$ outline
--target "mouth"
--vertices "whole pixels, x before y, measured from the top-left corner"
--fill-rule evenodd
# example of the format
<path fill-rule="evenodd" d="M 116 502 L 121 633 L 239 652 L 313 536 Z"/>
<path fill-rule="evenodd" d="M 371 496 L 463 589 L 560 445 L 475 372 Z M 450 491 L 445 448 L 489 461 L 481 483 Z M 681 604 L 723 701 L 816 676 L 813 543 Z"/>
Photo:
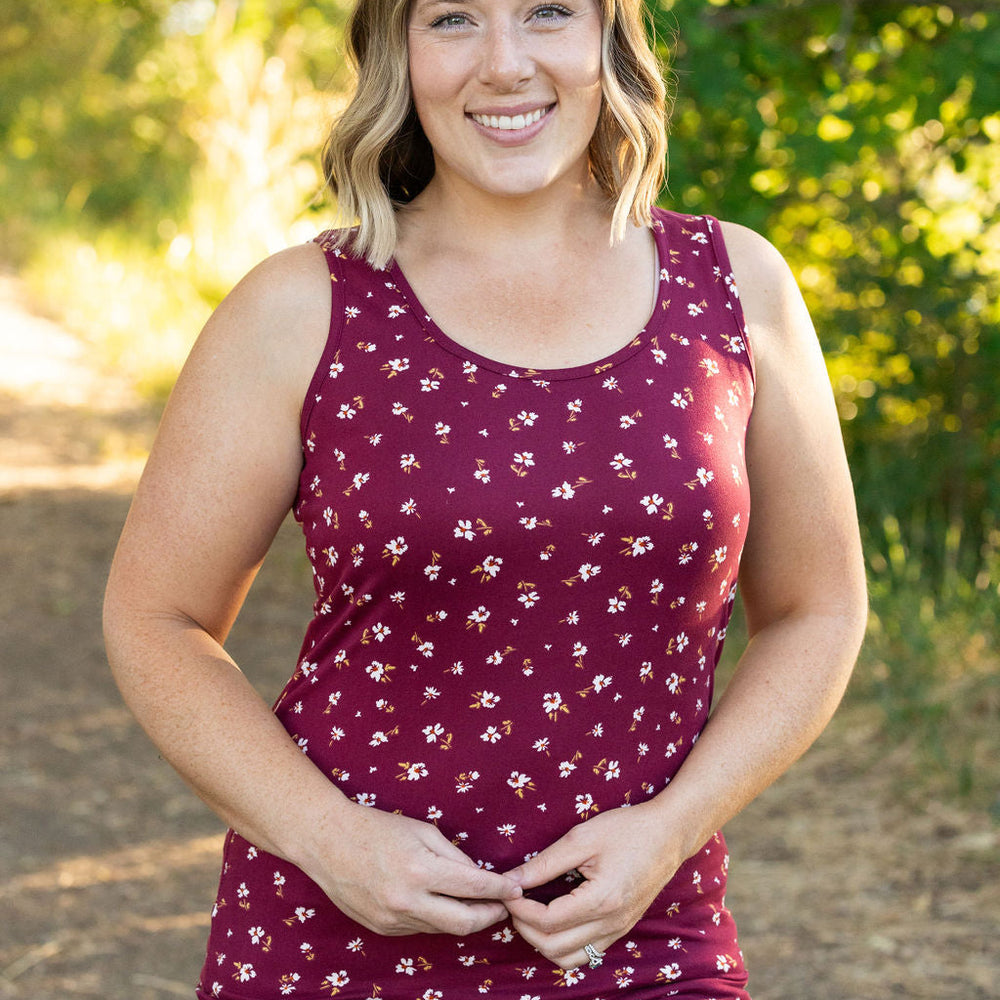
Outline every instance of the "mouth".
<path fill-rule="evenodd" d="M 529 112 L 512 115 L 501 115 L 470 113 L 470 117 L 481 126 L 498 130 L 515 132 L 526 129 L 538 122 L 549 113 L 554 105 L 548 105 Z"/>

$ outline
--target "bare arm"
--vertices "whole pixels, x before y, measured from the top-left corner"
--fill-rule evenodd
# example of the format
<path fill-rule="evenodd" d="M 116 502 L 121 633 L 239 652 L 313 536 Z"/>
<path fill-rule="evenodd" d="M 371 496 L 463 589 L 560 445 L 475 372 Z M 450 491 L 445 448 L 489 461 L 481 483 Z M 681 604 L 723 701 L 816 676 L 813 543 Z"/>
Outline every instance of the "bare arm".
<path fill-rule="evenodd" d="M 765 240 L 740 226 L 724 226 L 756 361 L 759 383 L 746 443 L 751 502 L 749 533 L 739 573 L 750 638 L 735 674 L 700 737 L 671 784 L 655 798 L 633 808 L 606 813 L 573 828 L 565 837 L 514 872 L 528 888 L 576 867 L 589 879 L 577 889 L 547 906 L 525 899 L 508 904 L 520 933 L 563 968 L 584 963 L 583 943 L 604 947 L 628 931 L 676 869 L 719 828 L 780 775 L 807 749 L 829 720 L 846 687 L 865 628 L 867 600 L 854 499 L 836 413 L 822 357 L 806 308 L 784 261 Z"/>
<path fill-rule="evenodd" d="M 462 934 L 498 920 L 506 913 L 497 899 L 517 889 L 509 879 L 480 870 L 431 825 L 365 808 L 348 800 L 301 752 L 222 647 L 268 547 L 294 499 L 302 458 L 299 430 L 300 407 L 326 339 L 330 316 L 329 273 L 317 247 L 300 247 L 270 259 L 245 278 L 211 318 L 178 380 L 127 520 L 112 567 L 105 603 L 105 634 L 110 663 L 123 696 L 162 753 L 224 820 L 255 844 L 303 868 L 354 918 L 382 934 L 442 929 Z M 437 894 L 445 888 L 480 903 L 461 903 Z M 373 886 L 371 872 L 395 873 Z"/>

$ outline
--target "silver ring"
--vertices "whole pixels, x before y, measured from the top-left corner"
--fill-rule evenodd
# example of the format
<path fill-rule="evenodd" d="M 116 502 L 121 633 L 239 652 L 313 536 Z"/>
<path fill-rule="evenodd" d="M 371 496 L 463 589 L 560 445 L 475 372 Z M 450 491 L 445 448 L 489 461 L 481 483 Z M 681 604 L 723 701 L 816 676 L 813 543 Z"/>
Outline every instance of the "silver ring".
<path fill-rule="evenodd" d="M 584 950 L 589 962 L 589 968 L 595 969 L 601 966 L 605 957 L 605 953 L 600 951 L 592 944 L 587 943 L 584 947 Z"/>

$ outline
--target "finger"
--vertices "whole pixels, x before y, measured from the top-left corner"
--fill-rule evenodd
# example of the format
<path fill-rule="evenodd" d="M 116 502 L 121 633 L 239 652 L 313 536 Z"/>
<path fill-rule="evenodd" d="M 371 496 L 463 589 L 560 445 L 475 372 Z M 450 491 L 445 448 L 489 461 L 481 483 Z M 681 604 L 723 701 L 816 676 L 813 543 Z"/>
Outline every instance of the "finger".
<path fill-rule="evenodd" d="M 514 918 L 513 922 L 515 930 L 533 947 L 542 955 L 559 968 L 566 969 L 589 965 L 590 958 L 585 949 L 585 945 L 590 944 L 603 954 L 613 941 L 595 920 L 556 934 L 547 934 Z"/>
<path fill-rule="evenodd" d="M 543 935 L 557 935 L 591 923 L 595 918 L 598 902 L 591 882 L 584 881 L 567 894 L 557 897 L 546 904 L 526 897 L 506 902 L 511 916 Z"/>
<path fill-rule="evenodd" d="M 522 890 L 519 884 L 510 877 L 479 867 L 469 859 L 460 860 L 438 856 L 428 884 L 429 890 L 443 895 L 468 900 L 515 900 L 521 898 Z"/>
<path fill-rule="evenodd" d="M 590 851 L 575 843 L 567 835 L 558 840 L 521 865 L 505 873 L 526 889 L 532 888 L 549 882 L 584 864 L 590 857 Z"/>
<path fill-rule="evenodd" d="M 446 880 L 457 875 L 475 885 L 482 883 L 482 888 L 474 892 L 461 892 L 434 886 L 433 891 L 449 895 L 469 898 L 512 899 L 521 897 L 521 890 L 517 881 L 506 875 L 481 868 L 466 854 L 443 835 L 436 827 L 426 824 L 421 831 L 426 845 L 441 863 L 440 877 Z"/>
<path fill-rule="evenodd" d="M 494 900 L 474 900 L 458 899 L 448 896 L 428 894 L 414 915 L 424 925 L 422 929 L 429 933 L 444 933 L 460 936 L 465 936 L 476 933 L 500 921 L 508 918 L 508 912 L 504 904 Z"/>

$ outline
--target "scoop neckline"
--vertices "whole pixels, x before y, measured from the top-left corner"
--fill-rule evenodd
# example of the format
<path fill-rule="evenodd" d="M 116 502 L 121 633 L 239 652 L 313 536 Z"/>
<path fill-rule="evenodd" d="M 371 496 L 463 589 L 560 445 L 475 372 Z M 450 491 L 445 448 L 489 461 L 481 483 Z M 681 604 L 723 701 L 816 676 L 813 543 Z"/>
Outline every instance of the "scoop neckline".
<path fill-rule="evenodd" d="M 664 290 L 665 281 L 662 263 L 666 255 L 661 243 L 665 238 L 665 227 L 656 224 L 657 220 L 649 228 L 654 238 L 656 294 L 652 310 L 644 326 L 627 342 L 605 357 L 578 365 L 560 368 L 536 368 L 507 364 L 482 354 L 453 340 L 436 322 L 423 306 L 395 257 L 390 260 L 389 272 L 410 308 L 411 312 L 429 339 L 443 349 L 465 361 L 507 377 L 546 382 L 576 379 L 601 374 L 623 363 L 643 348 L 652 336 L 651 330 L 663 312 Z"/>

